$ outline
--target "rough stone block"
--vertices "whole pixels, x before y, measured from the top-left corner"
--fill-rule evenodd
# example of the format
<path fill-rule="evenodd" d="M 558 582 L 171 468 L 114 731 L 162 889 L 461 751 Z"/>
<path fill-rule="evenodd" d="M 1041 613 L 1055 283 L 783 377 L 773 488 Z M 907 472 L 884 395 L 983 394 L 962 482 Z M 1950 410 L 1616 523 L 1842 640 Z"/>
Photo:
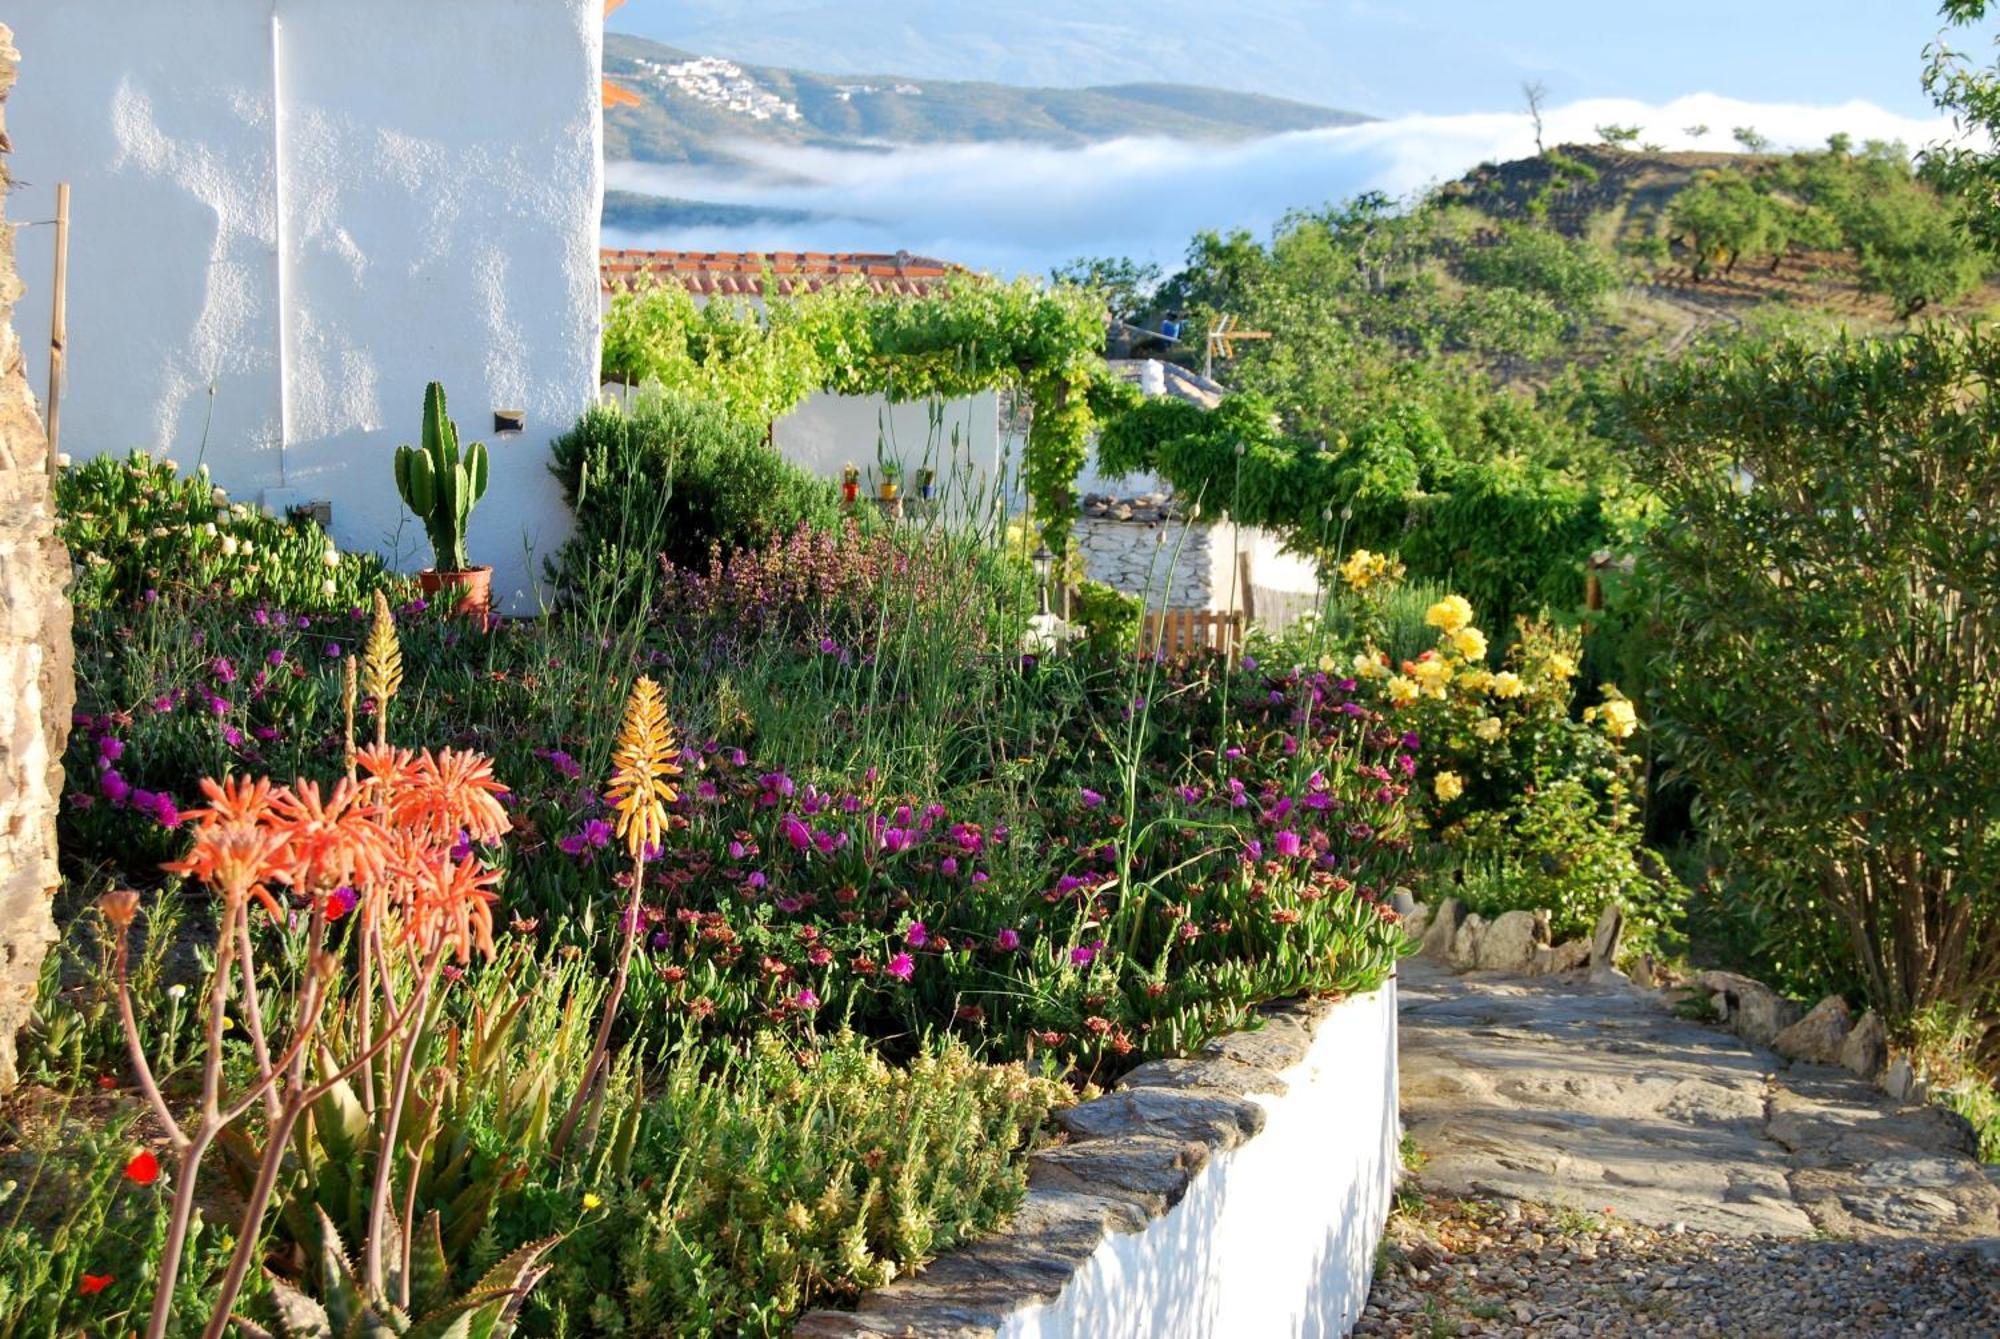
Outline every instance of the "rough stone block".
<path fill-rule="evenodd" d="M 1452 942 L 1450 960 L 1453 965 L 1463 970 L 1470 970 L 1478 965 L 1479 947 L 1487 928 L 1486 919 L 1477 913 L 1469 913 L 1462 921 Z"/>
<path fill-rule="evenodd" d="M 1828 996 L 1796 1022 L 1777 1033 L 1772 1042 L 1773 1048 L 1789 1059 L 1820 1064 L 1837 1064 L 1850 1027 L 1850 1013 L 1845 1001 L 1837 996 Z"/>
<path fill-rule="evenodd" d="M 1491 923 L 1480 937 L 1476 952 L 1476 963 L 1479 969 L 1522 974 L 1528 973 L 1534 966 L 1536 950 L 1545 934 L 1545 923 L 1533 911 L 1513 910 L 1502 914 Z"/>
<path fill-rule="evenodd" d="M 1217 1151 L 1232 1148 L 1261 1131 L 1266 1120 L 1265 1108 L 1243 1098 L 1195 1090 L 1140 1088 L 1120 1091 L 1057 1113 L 1056 1124 L 1081 1140 L 1132 1135 L 1155 1135 L 1184 1141 L 1195 1140 Z"/>
<path fill-rule="evenodd" d="M 1845 1068 L 1863 1078 L 1874 1078 L 1881 1070 L 1887 1058 L 1887 1041 L 1886 1030 L 1879 1015 L 1871 1009 L 1865 1012 L 1857 1024 L 1849 1031 L 1841 1046 L 1838 1061 Z"/>
<path fill-rule="evenodd" d="M 1422 943 L 1422 955 L 1440 961 L 1449 961 L 1461 922 L 1465 914 L 1463 905 L 1456 897 L 1446 897 L 1435 909 L 1428 923 Z"/>

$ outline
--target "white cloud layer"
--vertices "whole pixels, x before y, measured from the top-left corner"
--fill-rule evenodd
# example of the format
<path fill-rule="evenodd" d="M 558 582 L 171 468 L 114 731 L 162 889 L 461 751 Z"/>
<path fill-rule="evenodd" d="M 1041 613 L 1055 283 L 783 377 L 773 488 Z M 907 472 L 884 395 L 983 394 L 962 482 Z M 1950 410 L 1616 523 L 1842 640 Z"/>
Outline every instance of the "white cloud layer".
<path fill-rule="evenodd" d="M 611 188 L 658 195 L 797 210 L 830 217 L 812 222 L 606 235 L 606 245 L 683 249 L 909 250 L 1004 274 L 1042 273 L 1070 256 L 1116 253 L 1175 267 L 1193 233 L 1203 229 L 1247 228 L 1263 236 L 1285 212 L 1376 190 L 1399 198 L 1460 175 L 1480 163 L 1524 157 L 1534 152 L 1532 129 L 1520 113 L 1408 117 L 1229 145 L 1131 138 L 1074 150 L 1017 144 L 886 147 L 875 153 L 743 146 L 750 172 L 613 162 L 606 170 Z M 1818 146 L 1836 132 L 1921 147 L 1950 136 L 1948 120 L 1900 116 L 1863 101 L 1834 106 L 1760 104 L 1696 93 L 1660 106 L 1615 99 L 1588 100 L 1549 111 L 1545 136 L 1548 144 L 1593 141 L 1598 124 L 1640 125 L 1644 141 L 1672 149 L 1733 150 L 1732 128 L 1752 126 L 1781 148 Z M 1685 133 L 1697 124 L 1710 127 L 1700 140 Z"/>

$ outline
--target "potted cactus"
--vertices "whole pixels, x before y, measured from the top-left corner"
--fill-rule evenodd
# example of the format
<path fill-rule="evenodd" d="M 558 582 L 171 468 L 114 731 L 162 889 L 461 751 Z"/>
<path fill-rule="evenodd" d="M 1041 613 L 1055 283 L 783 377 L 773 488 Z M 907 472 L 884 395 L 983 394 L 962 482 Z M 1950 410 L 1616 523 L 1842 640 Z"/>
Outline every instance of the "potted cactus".
<path fill-rule="evenodd" d="M 422 521 L 434 550 L 435 566 L 419 574 L 419 584 L 428 596 L 452 590 L 457 612 L 486 617 L 491 603 L 491 566 L 471 566 L 466 549 L 467 524 L 472 511 L 485 493 L 488 482 L 488 459 L 485 445 L 474 442 L 461 451 L 456 426 L 448 417 L 443 385 L 433 381 L 425 392 L 422 447 L 400 446 L 395 454 L 394 474 L 403 503 Z"/>

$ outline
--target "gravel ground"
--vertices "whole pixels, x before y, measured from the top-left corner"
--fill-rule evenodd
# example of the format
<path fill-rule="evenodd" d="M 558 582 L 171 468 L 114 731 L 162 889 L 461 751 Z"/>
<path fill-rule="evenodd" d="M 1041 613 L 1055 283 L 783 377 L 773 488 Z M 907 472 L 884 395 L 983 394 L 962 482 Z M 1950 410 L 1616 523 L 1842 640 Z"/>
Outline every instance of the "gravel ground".
<path fill-rule="evenodd" d="M 1356 1335 L 1668 1336 L 2000 1336 L 2000 1260 L 1974 1246 L 1901 1241 L 1859 1243 L 1817 1238 L 1726 1236 L 1686 1229 L 1658 1231 L 1630 1224 L 1602 1211 L 1428 1195 L 1412 1183 L 1402 1194 L 1380 1257 L 1376 1280 Z"/>

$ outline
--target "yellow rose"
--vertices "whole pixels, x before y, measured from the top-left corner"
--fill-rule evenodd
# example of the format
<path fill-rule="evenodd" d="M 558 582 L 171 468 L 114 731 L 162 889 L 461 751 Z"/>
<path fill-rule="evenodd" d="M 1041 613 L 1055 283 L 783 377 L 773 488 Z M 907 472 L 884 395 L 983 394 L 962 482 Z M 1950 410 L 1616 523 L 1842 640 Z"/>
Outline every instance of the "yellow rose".
<path fill-rule="evenodd" d="M 1337 663 L 1331 655 L 1322 655 L 1318 661 L 1318 669 L 1324 673 L 1332 673 Z"/>
<path fill-rule="evenodd" d="M 1460 671 L 1454 681 L 1466 691 L 1475 693 L 1484 692 L 1491 686 L 1494 676 L 1482 667 L 1469 667 Z"/>
<path fill-rule="evenodd" d="M 1386 662 L 1381 653 L 1370 651 L 1355 654 L 1352 662 L 1353 672 L 1358 679 L 1372 680 L 1384 677 L 1387 672 Z"/>
<path fill-rule="evenodd" d="M 1470 661 L 1479 661 L 1484 659 L 1487 653 L 1488 643 L 1484 633 L 1478 629 L 1465 626 L 1450 635 L 1451 646 L 1463 658 Z"/>
<path fill-rule="evenodd" d="M 1409 670 L 1425 694 L 1442 699 L 1445 695 L 1446 686 L 1452 681 L 1453 672 L 1449 663 L 1437 656 L 1417 661 Z"/>
<path fill-rule="evenodd" d="M 1428 608 L 1425 618 L 1427 625 L 1440 629 L 1445 635 L 1451 635 L 1470 625 L 1474 616 L 1474 612 L 1468 601 L 1456 594 L 1447 597 Z"/>
<path fill-rule="evenodd" d="M 1350 588 L 1357 591 L 1365 590 L 1374 580 L 1377 574 L 1374 567 L 1377 556 L 1364 548 L 1355 550 L 1339 567 L 1340 575 Z"/>
<path fill-rule="evenodd" d="M 1574 676 L 1578 670 L 1574 661 L 1564 653 L 1557 652 L 1550 655 L 1547 662 L 1547 670 L 1552 677 L 1565 680 Z"/>
<path fill-rule="evenodd" d="M 1492 742 L 1500 738 L 1503 731 L 1503 724 L 1498 717 L 1489 716 L 1479 721 L 1474 728 L 1474 736 L 1483 742 Z"/>
<path fill-rule="evenodd" d="M 1608 701 L 1600 709 L 1600 716 L 1607 734 L 1614 739 L 1626 739 L 1635 733 L 1639 724 L 1635 709 L 1630 702 L 1621 698 Z"/>
<path fill-rule="evenodd" d="M 1419 686 L 1412 680 L 1400 674 L 1389 678 L 1387 685 L 1387 690 L 1390 701 L 1397 706 L 1406 706 L 1418 700 L 1420 693 Z"/>
<path fill-rule="evenodd" d="M 1518 675 L 1511 671 L 1502 671 L 1493 675 L 1490 687 L 1495 696 L 1505 699 L 1520 697 L 1524 691 L 1524 685 Z"/>
<path fill-rule="evenodd" d="M 1440 772 L 1434 779 L 1434 793 L 1439 801 L 1448 803 L 1458 798 L 1463 793 L 1464 785 L 1461 777 L 1452 772 Z"/>

